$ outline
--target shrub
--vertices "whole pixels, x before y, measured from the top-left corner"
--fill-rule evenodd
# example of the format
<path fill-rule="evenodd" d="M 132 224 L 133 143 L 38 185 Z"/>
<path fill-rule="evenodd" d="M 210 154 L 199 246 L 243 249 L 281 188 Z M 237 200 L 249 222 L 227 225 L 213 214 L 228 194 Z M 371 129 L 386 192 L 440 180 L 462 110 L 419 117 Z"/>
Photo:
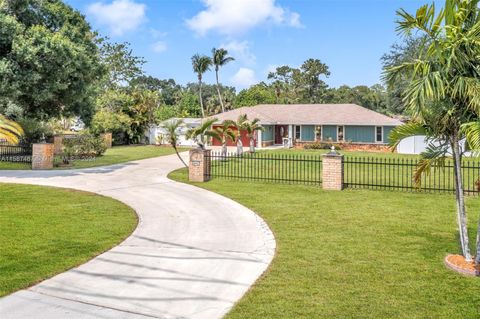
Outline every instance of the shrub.
<path fill-rule="evenodd" d="M 79 137 L 67 139 L 64 139 L 64 162 L 67 163 L 73 159 L 80 159 L 90 157 L 95 157 L 100 156 L 104 154 L 107 148 L 104 139 L 101 137 L 86 133 L 86 134 L 79 135 Z"/>
<path fill-rule="evenodd" d="M 325 142 L 313 142 L 315 143 L 310 143 L 303 145 L 303 148 L 309 150 L 316 150 L 331 149 L 332 146 L 335 146 L 335 149 L 338 150 L 342 149 L 341 145 L 337 143 Z"/>
<path fill-rule="evenodd" d="M 24 131 L 24 135 L 22 138 L 22 142 L 26 144 L 41 142 L 43 139 L 48 140 L 52 138 L 54 134 L 54 131 L 50 125 L 46 123 L 42 122 L 38 120 L 27 118 L 22 118 L 18 122 Z"/>

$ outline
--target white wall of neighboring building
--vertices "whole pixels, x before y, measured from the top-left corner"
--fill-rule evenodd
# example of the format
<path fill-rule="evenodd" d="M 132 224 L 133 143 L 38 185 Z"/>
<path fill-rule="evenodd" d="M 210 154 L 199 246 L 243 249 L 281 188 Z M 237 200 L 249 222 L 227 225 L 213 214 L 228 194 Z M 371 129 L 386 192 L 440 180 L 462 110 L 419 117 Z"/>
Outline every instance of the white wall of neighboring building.
<path fill-rule="evenodd" d="M 402 140 L 397 147 L 397 153 L 402 154 L 419 154 L 425 151 L 429 143 L 425 136 L 412 136 Z M 465 140 L 461 140 L 459 145 L 463 151 L 465 148 Z M 471 152 L 465 152 L 464 155 L 467 156 L 472 156 Z M 434 141 L 433 144 L 437 144 Z M 449 150 L 451 152 L 450 147 Z"/>
<path fill-rule="evenodd" d="M 186 134 L 189 129 L 200 126 L 201 119 L 189 118 L 183 119 L 184 123 L 180 128 L 178 132 L 179 134 L 179 141 L 178 146 L 194 146 L 196 145 L 194 141 L 186 138 Z M 167 141 L 162 141 L 157 137 L 165 136 L 166 132 L 162 125 L 162 124 L 173 119 L 170 119 L 163 122 L 158 125 L 154 125 L 149 128 L 146 133 L 146 136 L 149 144 L 153 145 L 160 144 L 167 144 Z"/>

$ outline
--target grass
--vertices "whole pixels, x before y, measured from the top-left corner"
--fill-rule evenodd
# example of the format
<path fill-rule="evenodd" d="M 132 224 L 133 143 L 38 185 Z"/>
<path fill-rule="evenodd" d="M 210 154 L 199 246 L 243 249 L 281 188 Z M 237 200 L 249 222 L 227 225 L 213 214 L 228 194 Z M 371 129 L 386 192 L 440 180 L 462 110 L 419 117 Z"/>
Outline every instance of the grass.
<path fill-rule="evenodd" d="M 127 206 L 115 200 L 90 193 L 58 188 L 9 184 L 0 184 L 0 297 L 29 286 L 85 262 L 104 251 L 114 246 L 128 236 L 135 229 L 137 222 L 137 217 L 133 210 Z"/>
<path fill-rule="evenodd" d="M 222 194 L 250 208 L 264 218 L 274 233 L 277 241 L 277 254 L 268 271 L 226 317 L 230 319 L 243 318 L 454 318 L 462 319 L 479 318 L 480 310 L 480 279 L 462 276 L 447 269 L 442 262 L 447 253 L 459 253 L 456 228 L 454 196 L 446 195 L 362 190 L 326 191 L 314 186 L 292 185 L 214 179 L 210 182 L 194 185 Z M 467 203 L 470 219 L 471 243 L 475 242 L 476 224 L 480 209 L 480 199 L 469 197 Z M 187 183 L 186 169 L 181 169 L 170 174 L 170 178 Z"/>
<path fill-rule="evenodd" d="M 104 155 L 90 160 L 77 160 L 73 162 L 73 166 L 65 167 L 56 167 L 56 169 L 86 168 L 118 164 L 138 160 L 173 154 L 176 153 L 172 147 L 160 146 L 142 145 L 140 146 L 118 146 L 107 150 Z M 19 163 L 0 162 L 0 170 L 23 169 L 31 169 L 31 164 Z M 180 152 L 186 150 L 185 148 L 179 148 Z"/>

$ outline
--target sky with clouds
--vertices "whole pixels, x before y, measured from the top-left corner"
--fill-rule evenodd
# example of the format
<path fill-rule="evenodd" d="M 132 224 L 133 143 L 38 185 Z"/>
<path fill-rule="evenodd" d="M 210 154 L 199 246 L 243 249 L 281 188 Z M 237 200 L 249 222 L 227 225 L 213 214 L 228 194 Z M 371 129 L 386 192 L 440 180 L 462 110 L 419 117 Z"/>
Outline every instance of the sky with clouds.
<path fill-rule="evenodd" d="M 401 7 L 411 12 L 425 2 L 414 0 L 65 0 L 72 6 L 82 12 L 95 30 L 117 42 L 131 42 L 134 54 L 145 57 L 148 62 L 145 66 L 146 73 L 159 78 L 173 78 L 180 83 L 195 82 L 196 76 L 192 73 L 190 59 L 194 53 L 210 54 L 212 47 L 224 47 L 236 60 L 222 68 L 220 82 L 241 89 L 262 80 L 266 80 L 268 72 L 281 65 L 299 66 L 307 58 L 317 58 L 328 65 L 332 74 L 326 81 L 330 85 L 336 87 L 345 84 L 353 86 L 362 84 L 371 85 L 380 82 L 381 70 L 380 58 L 393 43 L 400 40 L 395 31 L 395 11 Z M 207 82 L 214 83 L 214 72 L 204 76 Z"/>

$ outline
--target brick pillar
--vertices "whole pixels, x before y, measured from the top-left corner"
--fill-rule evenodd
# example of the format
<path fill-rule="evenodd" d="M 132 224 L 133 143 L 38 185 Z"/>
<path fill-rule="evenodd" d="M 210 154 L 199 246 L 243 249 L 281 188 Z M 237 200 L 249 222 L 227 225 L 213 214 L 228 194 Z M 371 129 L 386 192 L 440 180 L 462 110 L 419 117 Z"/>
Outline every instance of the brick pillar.
<path fill-rule="evenodd" d="M 47 170 L 53 168 L 54 156 L 54 143 L 36 143 L 38 144 L 33 144 L 32 149 L 32 170 Z"/>
<path fill-rule="evenodd" d="M 101 135 L 105 142 L 106 147 L 108 148 L 112 148 L 112 133 L 105 133 L 101 134 Z"/>
<path fill-rule="evenodd" d="M 63 153 L 63 135 L 54 135 L 53 139 L 54 149 L 54 154 L 57 155 Z"/>
<path fill-rule="evenodd" d="M 211 150 L 206 150 L 199 148 L 195 148 L 190 150 L 189 155 L 190 155 L 189 166 L 189 181 L 196 182 L 207 182 L 210 178 L 211 164 L 211 160 L 210 156 L 211 154 Z"/>
<path fill-rule="evenodd" d="M 344 169 L 343 166 L 343 155 L 338 154 L 334 151 L 329 153 L 322 156 L 322 181 L 323 189 L 330 190 L 342 190 L 343 188 Z"/>

